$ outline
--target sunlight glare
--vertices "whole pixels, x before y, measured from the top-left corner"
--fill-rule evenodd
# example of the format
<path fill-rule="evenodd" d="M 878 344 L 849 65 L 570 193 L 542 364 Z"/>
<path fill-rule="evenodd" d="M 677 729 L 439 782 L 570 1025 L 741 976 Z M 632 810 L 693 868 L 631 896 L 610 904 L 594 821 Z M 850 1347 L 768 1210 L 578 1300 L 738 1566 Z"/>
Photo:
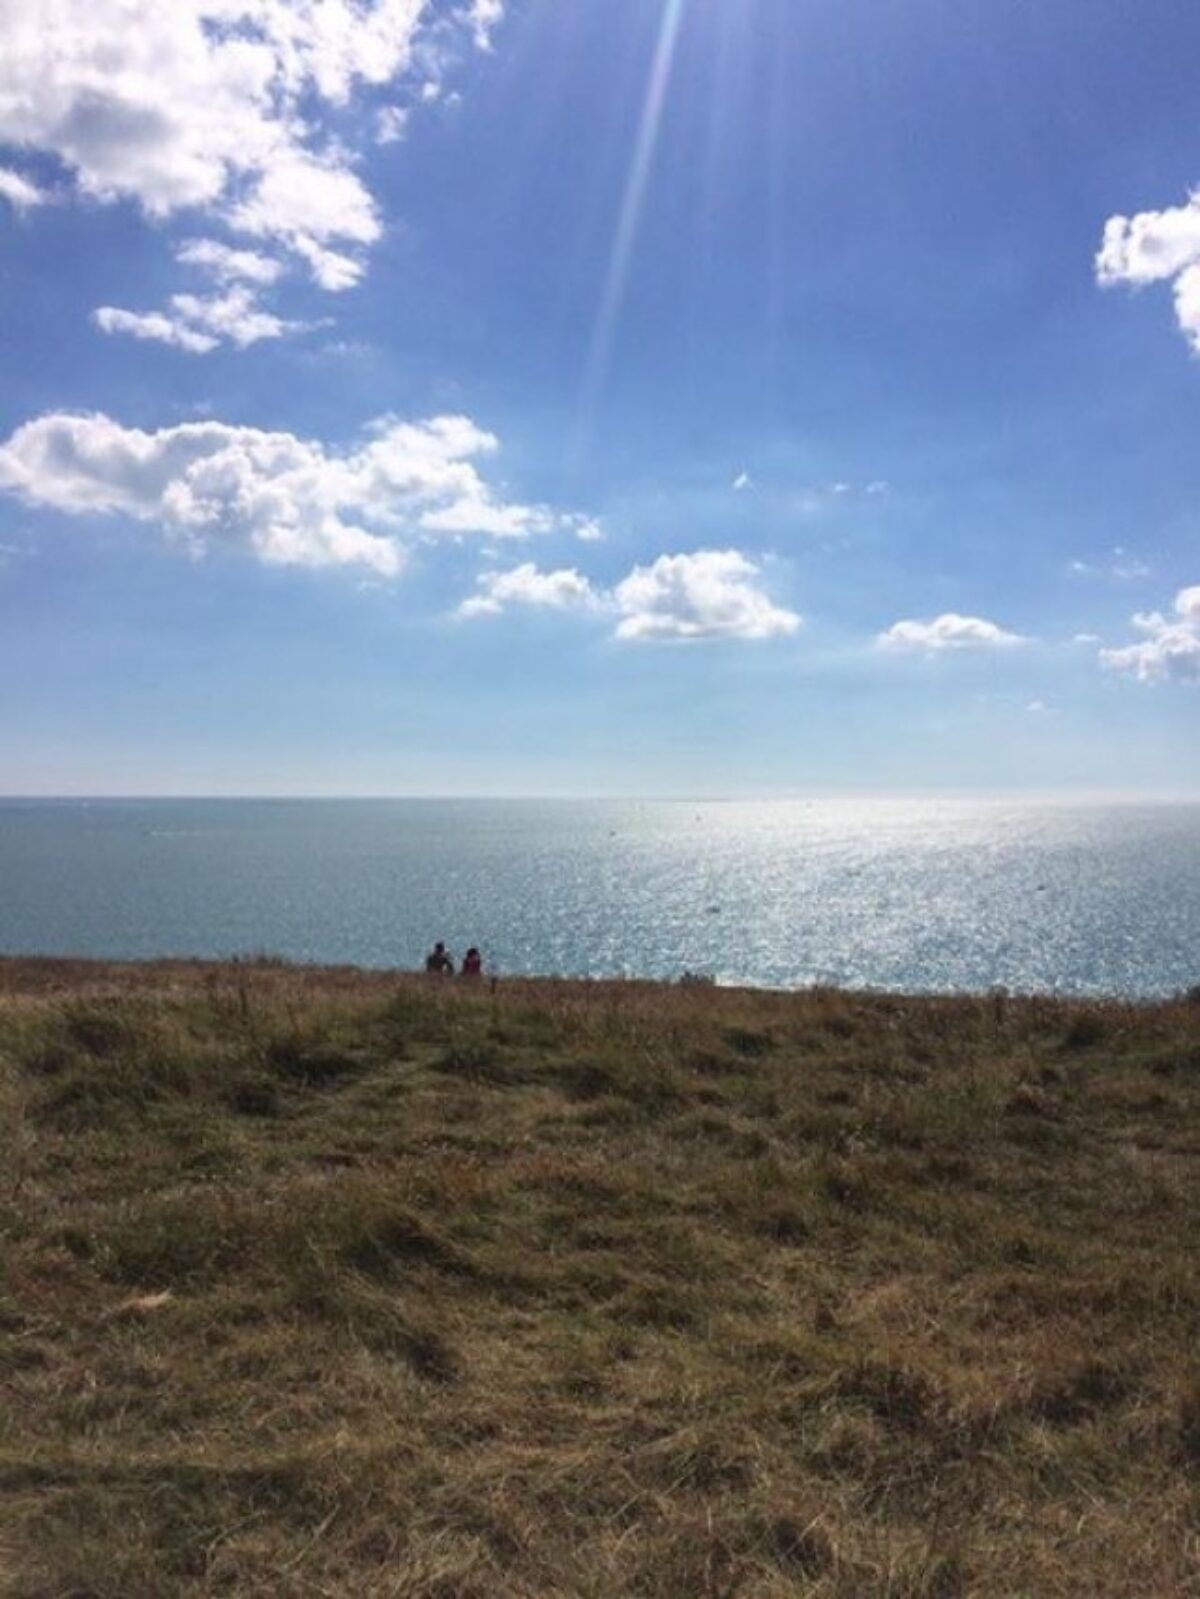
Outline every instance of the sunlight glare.
<path fill-rule="evenodd" d="M 580 434 L 586 427 L 607 371 L 657 147 L 664 109 L 671 81 L 679 35 L 688 0 L 665 0 L 656 46 L 602 294 L 590 344 L 579 404 Z"/>

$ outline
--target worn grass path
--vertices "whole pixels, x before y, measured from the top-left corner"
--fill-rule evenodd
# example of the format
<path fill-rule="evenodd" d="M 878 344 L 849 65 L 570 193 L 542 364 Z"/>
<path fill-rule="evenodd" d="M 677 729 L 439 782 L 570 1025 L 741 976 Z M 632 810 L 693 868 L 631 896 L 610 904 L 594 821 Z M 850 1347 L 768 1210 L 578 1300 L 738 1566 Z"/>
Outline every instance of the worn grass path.
<path fill-rule="evenodd" d="M 0 1594 L 12 1599 L 169 1599 L 205 1595 L 504 1599 L 508 1596 L 809 1596 L 813 1599 L 1119 1599 L 1200 1594 L 1200 1006 L 762 993 L 662 986 L 519 982 L 488 988 L 265 964 L 117 966 L 0 960 Z"/>

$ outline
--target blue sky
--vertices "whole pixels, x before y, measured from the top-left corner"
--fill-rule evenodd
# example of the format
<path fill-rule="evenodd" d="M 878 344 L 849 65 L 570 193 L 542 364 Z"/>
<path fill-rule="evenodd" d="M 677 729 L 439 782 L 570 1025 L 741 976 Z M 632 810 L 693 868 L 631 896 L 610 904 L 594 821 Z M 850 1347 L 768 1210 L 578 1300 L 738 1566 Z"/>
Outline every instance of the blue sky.
<path fill-rule="evenodd" d="M 203 0 L 55 0 L 56 30 L 24 0 L 0 0 L 0 791 L 11 793 L 799 793 L 842 789 L 1200 792 L 1200 468 L 1194 443 L 1200 406 L 1200 159 L 1192 105 L 1200 21 L 1186 4 L 872 0 Z"/>

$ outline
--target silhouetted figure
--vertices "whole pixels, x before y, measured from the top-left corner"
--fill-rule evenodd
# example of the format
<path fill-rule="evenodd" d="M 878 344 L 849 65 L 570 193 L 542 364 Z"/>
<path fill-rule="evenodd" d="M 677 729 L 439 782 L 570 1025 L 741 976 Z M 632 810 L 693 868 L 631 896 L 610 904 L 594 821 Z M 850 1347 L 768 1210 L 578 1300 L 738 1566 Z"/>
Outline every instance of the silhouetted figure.
<path fill-rule="evenodd" d="M 477 979 L 481 977 L 483 969 L 481 953 L 477 947 L 472 946 L 466 952 L 461 969 L 461 975 L 466 978 Z"/>
<path fill-rule="evenodd" d="M 436 975 L 454 975 L 454 964 L 442 941 L 438 941 L 426 959 L 425 964 L 426 973 Z"/>

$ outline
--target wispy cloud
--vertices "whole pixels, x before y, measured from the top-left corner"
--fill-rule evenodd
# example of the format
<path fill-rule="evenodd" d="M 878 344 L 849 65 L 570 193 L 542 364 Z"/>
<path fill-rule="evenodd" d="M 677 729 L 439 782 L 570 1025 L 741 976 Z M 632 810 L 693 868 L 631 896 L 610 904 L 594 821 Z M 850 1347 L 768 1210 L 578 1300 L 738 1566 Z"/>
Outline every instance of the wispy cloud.
<path fill-rule="evenodd" d="M 377 145 L 386 146 L 401 142 L 407 134 L 411 115 L 410 108 L 392 105 L 381 108 L 375 115 L 375 141 Z"/>
<path fill-rule="evenodd" d="M 278 281 L 286 268 L 278 258 L 247 249 L 236 248 L 215 239 L 203 237 L 184 241 L 176 248 L 175 257 L 181 264 L 198 268 L 220 283 L 243 282 L 268 287 Z"/>
<path fill-rule="evenodd" d="M 44 190 L 30 180 L 11 168 L 0 166 L 0 198 L 19 211 L 28 210 L 46 203 L 49 197 Z"/>
<path fill-rule="evenodd" d="M 92 321 L 106 334 L 128 334 L 136 338 L 163 343 L 194 354 L 207 354 L 225 342 L 241 349 L 266 340 L 273 340 L 306 328 L 309 324 L 285 320 L 262 308 L 257 293 L 243 285 L 234 285 L 222 293 L 206 295 L 173 294 L 166 310 L 139 312 L 108 305 L 96 308 Z"/>
<path fill-rule="evenodd" d="M 1106 579 L 1124 583 L 1142 580 L 1152 575 L 1152 568 L 1141 558 L 1130 553 L 1123 546 L 1116 546 L 1105 556 L 1098 559 L 1088 560 L 1077 558 L 1068 563 L 1069 574 L 1077 577 Z"/>
<path fill-rule="evenodd" d="M 1027 643 L 1027 639 L 986 619 L 954 613 L 945 613 L 928 621 L 908 619 L 898 621 L 876 638 L 878 646 L 888 650 L 920 652 L 934 654 L 957 651 L 984 651 L 1009 649 Z"/>
<path fill-rule="evenodd" d="M 864 481 L 854 481 L 847 479 L 837 479 L 802 490 L 797 501 L 800 511 L 810 516 L 823 514 L 835 507 L 859 504 L 866 501 L 877 501 L 887 498 L 893 492 L 891 483 L 883 478 Z"/>

